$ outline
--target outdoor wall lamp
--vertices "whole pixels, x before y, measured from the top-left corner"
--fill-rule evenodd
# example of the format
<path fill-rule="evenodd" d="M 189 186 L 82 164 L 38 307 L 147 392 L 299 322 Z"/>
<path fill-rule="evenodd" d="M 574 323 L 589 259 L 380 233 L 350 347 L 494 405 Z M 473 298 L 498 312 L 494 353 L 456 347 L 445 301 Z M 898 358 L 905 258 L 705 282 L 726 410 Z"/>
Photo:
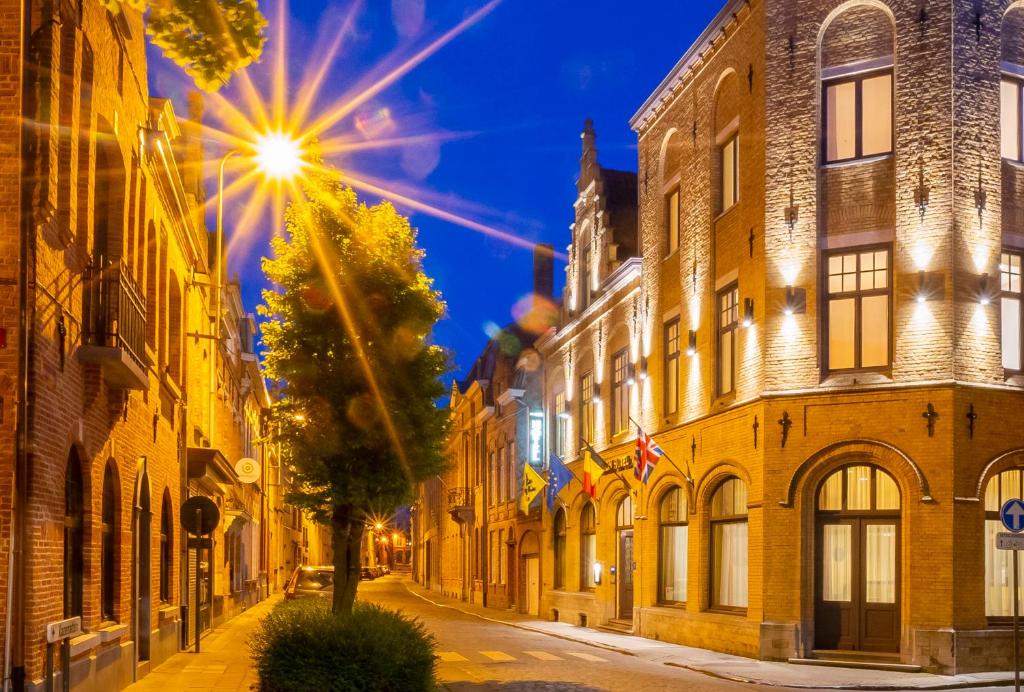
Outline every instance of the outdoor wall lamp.
<path fill-rule="evenodd" d="M 923 304 L 930 301 L 941 300 L 944 296 L 944 278 L 942 274 L 938 272 L 927 272 L 922 270 L 918 272 L 917 288 L 916 293 L 916 303 Z"/>
<path fill-rule="evenodd" d="M 985 306 L 990 304 L 997 293 L 997 289 L 992 283 L 989 273 L 983 273 L 978 278 L 978 301 L 980 305 Z"/>
<path fill-rule="evenodd" d="M 806 289 L 798 287 L 786 286 L 784 309 L 785 316 L 791 316 L 797 314 L 802 314 L 806 313 Z"/>
<path fill-rule="evenodd" d="M 593 578 L 595 585 L 600 585 L 602 580 L 602 575 L 603 567 L 600 562 L 595 561 L 593 564 Z"/>
<path fill-rule="evenodd" d="M 688 333 L 688 340 L 687 355 L 691 357 L 696 356 L 697 348 L 697 332 L 691 329 Z"/>
<path fill-rule="evenodd" d="M 627 386 L 632 387 L 636 384 L 637 380 L 637 371 L 635 363 L 628 363 L 627 366 L 626 382 Z"/>
<path fill-rule="evenodd" d="M 744 328 L 748 328 L 752 326 L 754 319 L 754 302 L 752 298 L 744 298 L 744 305 L 742 325 Z"/>
<path fill-rule="evenodd" d="M 567 400 L 563 400 L 562 408 L 557 413 L 558 418 L 565 420 L 570 419 L 571 415 L 569 408 L 570 402 Z"/>
<path fill-rule="evenodd" d="M 593 394 L 591 400 L 593 403 L 598 404 L 602 403 L 602 383 L 598 381 L 595 385 Z"/>
<path fill-rule="evenodd" d="M 648 380 L 648 365 L 646 356 L 641 356 L 639 366 L 639 370 L 638 377 L 641 382 Z"/>

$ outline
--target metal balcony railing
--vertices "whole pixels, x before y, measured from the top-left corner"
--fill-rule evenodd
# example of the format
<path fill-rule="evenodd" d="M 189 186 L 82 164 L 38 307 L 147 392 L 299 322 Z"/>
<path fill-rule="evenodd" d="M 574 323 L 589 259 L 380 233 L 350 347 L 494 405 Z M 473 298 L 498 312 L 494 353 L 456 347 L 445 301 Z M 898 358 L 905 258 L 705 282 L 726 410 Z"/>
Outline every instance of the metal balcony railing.
<path fill-rule="evenodd" d="M 83 334 L 84 342 L 89 345 L 120 349 L 126 352 L 140 369 L 145 369 L 146 301 L 124 263 L 102 262 L 87 268 L 84 277 Z"/>
<path fill-rule="evenodd" d="M 449 511 L 458 509 L 468 507 L 472 504 L 472 492 L 470 488 L 466 487 L 460 487 L 458 488 L 452 488 L 448 489 L 448 507 Z"/>

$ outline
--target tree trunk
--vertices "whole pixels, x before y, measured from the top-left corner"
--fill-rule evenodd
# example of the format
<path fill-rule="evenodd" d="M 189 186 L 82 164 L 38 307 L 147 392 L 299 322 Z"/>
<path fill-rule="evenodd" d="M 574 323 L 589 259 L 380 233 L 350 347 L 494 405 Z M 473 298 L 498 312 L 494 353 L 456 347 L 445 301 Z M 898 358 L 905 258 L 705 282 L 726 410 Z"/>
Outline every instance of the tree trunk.
<path fill-rule="evenodd" d="M 334 614 L 347 615 L 351 614 L 361 573 L 361 543 L 364 527 L 363 522 L 355 518 L 352 508 L 339 506 L 334 508 L 332 515 L 332 545 L 334 560 L 335 575 L 332 608 Z"/>

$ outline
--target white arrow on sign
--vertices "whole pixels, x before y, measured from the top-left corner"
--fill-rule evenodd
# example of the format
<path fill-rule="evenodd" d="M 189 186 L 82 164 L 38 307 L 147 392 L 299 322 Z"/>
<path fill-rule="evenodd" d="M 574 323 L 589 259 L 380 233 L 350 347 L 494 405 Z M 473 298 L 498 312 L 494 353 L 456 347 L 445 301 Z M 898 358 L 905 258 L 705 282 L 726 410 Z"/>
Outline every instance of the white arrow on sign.
<path fill-rule="evenodd" d="M 1001 510 L 1001 518 L 1004 524 L 1010 531 L 1017 532 L 1024 530 L 1024 503 L 1018 499 L 1009 499 L 1003 506 Z"/>
<path fill-rule="evenodd" d="M 1024 517 L 1024 508 L 1022 508 L 1020 504 L 1015 503 L 1008 509 L 1007 514 L 1012 518 L 1015 529 L 1020 529 L 1022 524 L 1021 517 Z"/>

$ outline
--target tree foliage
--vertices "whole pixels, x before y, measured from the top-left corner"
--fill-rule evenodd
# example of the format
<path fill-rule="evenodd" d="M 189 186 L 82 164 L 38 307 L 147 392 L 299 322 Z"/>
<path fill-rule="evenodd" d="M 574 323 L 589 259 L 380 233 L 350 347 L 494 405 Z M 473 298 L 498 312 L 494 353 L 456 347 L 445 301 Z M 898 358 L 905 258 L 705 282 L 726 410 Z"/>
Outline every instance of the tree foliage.
<path fill-rule="evenodd" d="M 272 242 L 273 259 L 264 259 L 263 268 L 273 287 L 263 292 L 265 363 L 269 377 L 277 383 L 280 400 L 275 409 L 275 423 L 289 465 L 293 467 L 296 485 L 288 499 L 332 526 L 335 560 L 335 609 L 347 612 L 354 594 L 359 575 L 358 544 L 365 522 L 375 515 L 384 517 L 411 499 L 414 485 L 438 473 L 443 467 L 442 445 L 447 429 L 447 416 L 434 402 L 446 392 L 440 379 L 449 369 L 447 353 L 429 340 L 434 325 L 443 315 L 445 306 L 422 267 L 423 252 L 416 246 L 416 231 L 388 202 L 370 206 L 360 203 L 353 191 L 327 175 L 307 185 L 305 202 L 291 204 L 286 212 L 286 234 Z"/>
<path fill-rule="evenodd" d="M 108 10 L 117 11 L 123 3 L 144 12 L 148 9 L 147 30 L 153 43 L 164 51 L 165 55 L 184 69 L 202 90 L 215 91 L 228 82 L 231 75 L 259 59 L 265 40 L 264 30 L 268 22 L 258 9 L 257 0 L 100 0 Z"/>

